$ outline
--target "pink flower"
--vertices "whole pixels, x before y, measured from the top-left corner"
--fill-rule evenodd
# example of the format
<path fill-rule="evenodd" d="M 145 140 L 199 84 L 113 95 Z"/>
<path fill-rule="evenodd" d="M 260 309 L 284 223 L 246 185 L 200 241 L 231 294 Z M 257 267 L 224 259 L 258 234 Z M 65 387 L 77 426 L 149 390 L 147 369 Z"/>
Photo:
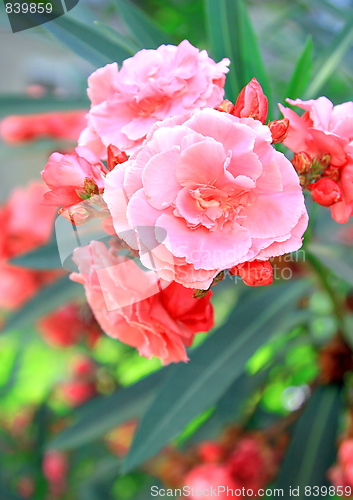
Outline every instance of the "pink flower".
<path fill-rule="evenodd" d="M 155 122 L 196 108 L 215 107 L 221 103 L 224 93 L 225 75 L 228 71 L 229 59 L 224 59 L 216 64 L 204 50 L 200 52 L 185 39 L 179 46 L 163 45 L 156 50 L 141 50 L 134 57 L 125 60 L 119 72 L 116 62 L 99 69 L 90 76 L 88 82 L 88 94 L 92 103 L 88 116 L 88 126 L 81 135 L 79 144 L 88 146 L 101 158 L 106 159 L 106 149 L 111 143 L 123 151 L 132 152 L 141 144 L 150 128 Z"/>
<path fill-rule="evenodd" d="M 291 163 L 271 146 L 272 137 L 269 128 L 250 118 L 239 118 L 210 108 L 162 121 L 153 126 L 141 148 L 125 163 L 116 167 L 107 176 L 104 197 L 112 215 L 115 229 L 118 235 L 140 252 L 140 258 L 145 266 L 156 271 L 162 279 L 174 280 L 188 287 L 206 289 L 210 286 L 215 276 L 221 271 L 254 259 L 265 260 L 300 248 L 308 219 L 298 178 Z"/>
<path fill-rule="evenodd" d="M 9 259 L 19 256 L 23 253 L 30 251 L 48 242 L 52 233 L 55 214 L 55 210 L 41 205 L 41 201 L 47 187 L 41 182 L 32 182 L 25 188 L 16 188 L 12 193 L 9 199 L 0 209 L 0 223 L 1 227 L 0 240 L 0 307 L 8 309 L 14 309 L 18 307 L 35 294 L 38 289 L 46 283 L 54 278 L 56 272 L 36 271 L 18 267 L 8 263 Z"/>
<path fill-rule="evenodd" d="M 66 484 L 68 471 L 69 466 L 68 459 L 65 453 L 60 451 L 55 450 L 47 451 L 44 457 L 42 466 L 43 474 L 49 484 L 50 489 L 53 496 L 59 496 L 63 493 L 66 488 Z"/>
<path fill-rule="evenodd" d="M 213 309 L 210 303 L 210 294 L 199 300 L 192 298 L 192 291 L 174 283 L 169 285 L 157 279 L 154 273 L 142 271 L 134 261 L 116 253 L 113 248 L 107 249 L 102 242 L 93 241 L 88 246 L 75 249 L 74 260 L 79 268 L 79 274 L 73 273 L 70 278 L 85 285 L 86 296 L 96 318 L 104 331 L 110 336 L 138 349 L 140 355 L 150 358 L 152 355 L 161 358 L 164 364 L 188 360 L 184 346 L 190 346 L 196 332 L 207 331 L 213 326 Z"/>
<path fill-rule="evenodd" d="M 212 497 L 210 492 L 216 490 L 217 498 L 221 500 L 226 500 L 234 495 L 230 490 L 236 490 L 240 488 L 238 484 L 231 476 L 228 471 L 226 466 L 210 464 L 203 464 L 194 467 L 186 476 L 184 482 L 185 487 L 189 487 L 190 498 L 202 500 L 205 500 Z M 240 494 L 235 497 L 241 500 L 243 498 Z"/>
<path fill-rule="evenodd" d="M 338 463 L 331 467 L 328 472 L 328 476 L 332 484 L 336 487 L 340 486 L 341 487 L 353 488 L 353 438 L 349 438 L 343 440 L 339 448 L 338 455 Z"/>
<path fill-rule="evenodd" d="M 75 141 L 78 139 L 80 134 L 87 124 L 86 111 L 78 110 L 80 111 L 51 112 L 51 113 L 11 116 L 4 118 L 0 123 L 0 136 L 6 142 L 13 144 L 32 141 L 45 137 L 56 139 L 67 139 Z"/>
<path fill-rule="evenodd" d="M 48 162 L 42 172 L 42 178 L 51 190 L 44 195 L 44 203 L 48 205 L 59 206 L 67 206 L 74 205 L 93 194 L 97 194 L 91 186 L 92 182 L 97 186 L 98 190 L 104 188 L 104 180 L 103 176 L 106 171 L 104 166 L 92 151 L 85 147 L 76 147 L 74 154 L 69 154 L 53 153 L 50 157 Z"/>
<path fill-rule="evenodd" d="M 239 117 L 250 117 L 265 123 L 268 112 L 268 100 L 263 91 L 261 86 L 255 77 L 243 88 L 238 96 L 234 109 L 232 111 L 232 115 Z"/>
<path fill-rule="evenodd" d="M 290 126 L 287 138 L 284 142 L 287 147 L 296 153 L 304 151 L 310 155 L 319 165 L 322 161 L 321 175 L 332 177 L 334 175 L 343 196 L 331 206 L 332 217 L 338 222 L 345 223 L 353 213 L 353 161 L 352 157 L 353 151 L 353 102 L 348 102 L 335 106 L 325 97 L 321 97 L 315 100 L 303 101 L 299 99 L 295 100 L 287 99 L 290 104 L 298 106 L 306 111 L 301 118 L 292 110 L 281 105 L 279 106 L 284 116 L 290 120 Z"/>

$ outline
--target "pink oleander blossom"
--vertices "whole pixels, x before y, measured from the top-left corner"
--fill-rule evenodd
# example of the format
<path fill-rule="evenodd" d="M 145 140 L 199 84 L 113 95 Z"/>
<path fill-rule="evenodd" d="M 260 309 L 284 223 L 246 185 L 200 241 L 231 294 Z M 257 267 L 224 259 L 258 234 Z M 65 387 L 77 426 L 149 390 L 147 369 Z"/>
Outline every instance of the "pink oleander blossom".
<path fill-rule="evenodd" d="M 177 46 L 163 45 L 156 50 L 141 50 L 134 56 L 125 60 L 119 71 L 117 63 L 110 64 L 94 72 L 88 79 L 88 94 L 92 104 L 88 116 L 88 126 L 81 134 L 79 144 L 90 147 L 101 158 L 106 159 L 106 148 L 111 144 L 124 151 L 131 153 L 141 144 L 152 125 L 157 121 L 198 108 L 215 107 L 221 103 L 224 93 L 225 75 L 228 71 L 229 59 L 224 59 L 218 63 L 211 59 L 205 50 L 200 51 L 185 40 Z"/>
<path fill-rule="evenodd" d="M 303 101 L 299 99 L 295 100 L 287 99 L 289 103 L 306 110 L 302 116 L 297 115 L 294 111 L 281 105 L 279 105 L 284 116 L 290 120 L 289 132 L 284 144 L 295 153 L 305 152 L 318 162 L 324 157 L 329 158 L 330 176 L 333 171 L 336 177 L 334 179 L 338 184 L 342 196 L 331 205 L 332 216 L 337 222 L 346 223 L 353 214 L 353 102 L 348 102 L 335 106 L 325 96 L 314 100 Z"/>
<path fill-rule="evenodd" d="M 191 291 L 176 283 L 169 284 L 157 279 L 154 273 L 144 271 L 131 259 L 117 254 L 114 248 L 107 249 L 102 242 L 93 241 L 88 246 L 75 249 L 73 259 L 78 266 L 80 272 L 71 274 L 71 279 L 84 285 L 88 302 L 99 324 L 108 335 L 136 348 L 140 355 L 147 357 L 158 356 L 165 365 L 171 362 L 188 361 L 185 346 L 190 346 L 196 333 L 209 330 L 213 325 L 213 310 L 210 300 L 210 294 L 199 300 L 193 299 Z"/>
<path fill-rule="evenodd" d="M 288 159 L 271 146 L 271 131 L 259 121 L 251 118 L 240 118 L 211 109 L 203 109 L 162 121 L 152 127 L 141 149 L 107 175 L 104 198 L 109 207 L 117 234 L 140 253 L 140 258 L 145 266 L 156 271 L 162 279 L 176 281 L 190 288 L 207 289 L 219 272 L 247 261 L 264 260 L 297 250 L 301 245 L 308 218 L 297 174 Z"/>
<path fill-rule="evenodd" d="M 208 463 L 195 466 L 186 476 L 184 480 L 184 486 L 189 488 L 190 494 L 190 498 L 194 499 L 205 500 L 212 497 L 211 491 L 216 491 L 218 500 L 226 500 L 234 495 L 234 491 L 238 490 L 237 498 L 241 500 L 243 497 L 241 494 L 241 486 L 233 479 L 225 465 L 217 465 Z"/>
<path fill-rule="evenodd" d="M 55 152 L 51 154 L 49 160 L 41 174 L 44 181 L 50 189 L 44 196 L 44 204 L 58 207 L 75 205 L 83 200 L 85 195 L 84 189 L 88 179 L 94 182 L 99 190 L 104 188 L 104 174 L 107 172 L 104 166 L 93 152 L 85 147 L 76 147 L 74 154 L 63 154 Z"/>

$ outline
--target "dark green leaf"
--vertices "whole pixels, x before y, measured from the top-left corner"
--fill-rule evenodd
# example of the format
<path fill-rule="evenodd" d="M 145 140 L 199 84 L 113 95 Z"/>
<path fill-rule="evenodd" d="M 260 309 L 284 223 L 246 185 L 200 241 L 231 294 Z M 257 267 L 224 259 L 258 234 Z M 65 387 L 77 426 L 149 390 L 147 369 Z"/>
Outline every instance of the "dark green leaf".
<path fill-rule="evenodd" d="M 351 251 L 346 249 L 343 246 L 311 243 L 307 245 L 307 250 L 325 266 L 330 269 L 333 273 L 353 286 L 353 260 L 351 256 Z"/>
<path fill-rule="evenodd" d="M 290 81 L 284 95 L 284 98 L 290 98 L 295 99 L 301 97 L 304 93 L 309 83 L 312 71 L 313 55 L 313 43 L 310 35 L 307 40 L 303 50 L 296 64 Z"/>
<path fill-rule="evenodd" d="M 185 365 L 180 363 L 173 368 L 171 374 L 159 391 L 142 419 L 124 466 L 125 472 L 132 469 L 155 454 L 182 431 L 186 424 L 217 401 L 236 379 L 240 377 L 249 358 L 269 337 L 279 329 L 280 321 L 293 311 L 297 299 L 307 290 L 307 285 L 304 281 L 298 282 L 294 281 L 261 290 L 255 290 L 233 310 L 226 324 L 209 336 L 203 344 L 190 353 L 191 361 Z"/>
<path fill-rule="evenodd" d="M 88 109 L 90 104 L 88 99 L 84 97 L 81 97 L 77 99 L 60 99 L 56 97 L 50 96 L 37 99 L 31 98 L 21 94 L 18 95 L 14 94 L 2 94 L 0 97 L 0 118 L 9 115 L 20 115 L 32 113 L 37 113 L 53 111 L 60 111 L 78 109 Z"/>
<path fill-rule="evenodd" d="M 231 60 L 230 70 L 227 76 L 225 89 L 227 98 L 234 102 L 241 89 L 243 83 L 239 65 L 238 50 L 238 41 L 236 25 L 237 11 L 235 2 L 231 0 L 205 0 L 206 25 L 209 41 L 211 54 L 218 63 L 222 58 L 227 57 Z"/>
<path fill-rule="evenodd" d="M 61 449 L 71 449 L 80 446 L 100 437 L 118 425 L 123 423 L 132 418 L 139 417 L 149 404 L 157 388 L 166 377 L 172 367 L 168 367 L 158 371 L 144 378 L 133 385 L 117 391 L 108 396 L 97 398 L 91 401 L 81 409 L 77 411 L 78 418 L 76 422 L 56 437 L 50 444 L 50 448 Z"/>
<path fill-rule="evenodd" d="M 304 98 L 313 98 L 319 95 L 322 88 L 328 81 L 338 66 L 341 62 L 347 51 L 352 46 L 353 40 L 353 17 L 351 13 L 348 17 L 345 27 L 341 31 L 333 40 L 322 54 L 320 58 L 318 59 L 313 72 L 314 76 L 311 81 L 311 82 L 306 91 Z"/>
<path fill-rule="evenodd" d="M 109 63 L 115 62 L 122 63 L 123 60 L 131 56 L 131 52 L 121 45 L 104 36 L 95 28 L 78 22 L 71 18 L 65 15 L 43 26 L 47 29 L 72 50 L 85 59 L 90 62 L 96 67 L 104 66 Z"/>
<path fill-rule="evenodd" d="M 118 11 L 128 27 L 132 35 L 138 44 L 140 49 L 145 48 L 150 49 L 154 49 L 163 44 L 167 43 L 171 43 L 169 35 L 165 32 L 144 12 L 131 2 L 127 0 L 114 0 Z"/>
<path fill-rule="evenodd" d="M 30 325 L 44 315 L 65 303 L 76 298 L 84 293 L 82 285 L 81 285 L 70 280 L 68 276 L 64 276 L 53 283 L 41 289 L 37 295 L 26 303 L 8 319 L 1 331 L 2 333 L 26 327 Z"/>
<path fill-rule="evenodd" d="M 281 488 L 288 494 L 289 486 L 299 488 L 299 496 L 294 497 L 300 500 L 305 500 L 305 486 L 328 486 L 327 471 L 335 460 L 336 454 L 335 440 L 337 436 L 338 422 L 343 406 L 340 388 L 336 386 L 321 386 L 314 393 L 295 426 L 292 439 L 284 460 L 276 482 L 276 488 Z M 323 495 L 315 498 L 327 498 Z"/>
<path fill-rule="evenodd" d="M 127 51 L 131 52 L 131 55 L 135 55 L 134 54 L 141 49 L 137 44 L 125 36 L 120 34 L 120 33 L 110 26 L 102 22 L 96 21 L 94 23 L 101 31 L 103 33 L 109 38 L 116 42 L 125 47 Z"/>
<path fill-rule="evenodd" d="M 62 265 L 59 254 L 57 244 L 55 239 L 52 239 L 48 244 L 37 249 L 27 253 L 15 258 L 11 259 L 10 263 L 14 265 L 26 268 L 35 269 L 45 270 L 54 269 L 60 269 Z"/>

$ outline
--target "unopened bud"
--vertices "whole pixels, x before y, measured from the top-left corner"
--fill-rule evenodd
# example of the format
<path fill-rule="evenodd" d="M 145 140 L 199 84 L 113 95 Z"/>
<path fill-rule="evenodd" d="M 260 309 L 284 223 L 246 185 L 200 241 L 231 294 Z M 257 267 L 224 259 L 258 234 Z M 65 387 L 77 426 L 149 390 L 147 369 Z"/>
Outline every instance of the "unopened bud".
<path fill-rule="evenodd" d="M 114 169 L 116 165 L 126 162 L 128 159 L 128 157 L 124 151 L 122 151 L 114 145 L 110 144 L 107 149 L 107 163 L 109 171 Z"/>
<path fill-rule="evenodd" d="M 325 154 L 320 160 L 320 164 L 325 168 L 329 167 L 331 160 L 331 156 L 329 154 Z"/>
<path fill-rule="evenodd" d="M 308 186 L 312 194 L 314 201 L 323 206 L 329 207 L 340 200 L 341 196 L 341 191 L 339 185 L 334 181 L 328 178 L 321 178 L 316 182 Z"/>
<path fill-rule="evenodd" d="M 241 117 L 250 117 L 265 123 L 268 112 L 268 100 L 263 91 L 261 86 L 255 77 L 241 90 L 236 101 L 234 109 L 232 113 L 234 116 Z"/>
<path fill-rule="evenodd" d="M 230 269 L 229 273 L 232 275 L 239 275 L 242 279 L 244 283 L 249 286 L 263 286 L 271 284 L 273 281 L 273 269 L 269 261 L 254 260 L 250 262 L 246 262 Z"/>
<path fill-rule="evenodd" d="M 277 144 L 283 142 L 286 138 L 288 134 L 289 126 L 289 119 L 285 118 L 281 118 L 283 119 L 268 122 L 268 126 L 270 129 L 272 137 L 272 144 Z"/>
<path fill-rule="evenodd" d="M 302 151 L 298 153 L 295 153 L 292 159 L 292 163 L 294 167 L 298 174 L 302 174 L 307 173 L 310 169 L 312 165 L 312 159 L 310 155 L 304 151 Z"/>
<path fill-rule="evenodd" d="M 224 99 L 221 104 L 218 108 L 218 112 L 219 111 L 227 113 L 232 114 L 235 106 L 234 105 L 232 102 L 227 99 Z"/>
<path fill-rule="evenodd" d="M 305 188 L 307 184 L 308 180 L 306 176 L 304 175 L 299 175 L 299 179 L 300 185 L 302 188 Z"/>
<path fill-rule="evenodd" d="M 84 189 L 86 193 L 90 196 L 99 194 L 99 190 L 98 186 L 94 180 L 90 178 L 86 177 L 85 176 L 84 183 Z"/>

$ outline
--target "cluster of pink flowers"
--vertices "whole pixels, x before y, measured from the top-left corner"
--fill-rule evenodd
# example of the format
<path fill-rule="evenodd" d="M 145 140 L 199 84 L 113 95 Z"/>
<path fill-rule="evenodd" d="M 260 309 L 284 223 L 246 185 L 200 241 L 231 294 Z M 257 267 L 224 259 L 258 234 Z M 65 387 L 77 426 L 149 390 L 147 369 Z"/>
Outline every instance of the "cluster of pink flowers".
<path fill-rule="evenodd" d="M 163 45 L 156 50 L 143 50 L 125 61 L 120 69 L 116 63 L 100 68 L 89 77 L 88 92 L 91 103 L 87 125 L 80 136 L 79 145 L 73 154 L 53 153 L 41 175 L 51 190 L 45 195 L 45 204 L 61 207 L 60 213 L 78 227 L 96 216 L 102 219 L 103 229 L 115 239 L 108 250 L 100 241 L 76 250 L 73 257 L 80 270 L 71 277 L 85 286 L 87 298 L 98 322 L 109 335 L 137 348 L 141 356 L 159 356 L 164 363 L 187 360 L 185 346 L 191 345 L 195 333 L 211 329 L 213 322 L 208 290 L 223 278 L 225 271 L 239 275 L 248 286 L 268 285 L 274 279 L 269 259 L 300 249 L 308 221 L 302 188 L 310 189 L 315 200 L 327 206 L 332 205 L 333 216 L 342 223 L 351 215 L 351 164 L 349 137 L 350 103 L 333 108 L 326 98 L 306 102 L 292 101 L 308 110 L 302 117 L 281 106 L 285 118 L 267 123 L 268 101 L 255 77 L 242 90 L 234 104 L 224 99 L 224 87 L 229 61 L 225 59 L 218 63 L 185 40 L 179 46 Z M 296 153 L 291 162 L 272 145 L 283 142 Z M 125 244 L 130 250 L 130 257 L 123 256 L 120 251 Z M 135 263 L 137 258 L 145 268 L 145 272 Z"/>
<path fill-rule="evenodd" d="M 198 455 L 202 462 L 191 468 L 184 478 L 184 486 L 189 487 L 190 491 L 194 491 L 192 498 L 206 499 L 211 488 L 218 490 L 220 494 L 218 498 L 223 499 L 229 498 L 232 494 L 227 495 L 227 489 L 231 490 L 236 493 L 237 498 L 263 496 L 263 490 L 274 477 L 277 467 L 277 459 L 275 453 L 261 437 L 256 435 L 244 435 L 231 449 L 217 442 L 206 442 L 199 444 Z"/>
<path fill-rule="evenodd" d="M 348 102 L 335 106 L 325 97 L 321 97 L 315 100 L 303 101 L 299 99 L 295 100 L 288 99 L 288 103 L 306 110 L 300 118 L 292 109 L 279 105 L 284 116 L 290 121 L 289 132 L 284 144 L 295 153 L 293 160 L 294 165 L 300 175 L 302 186 L 310 190 L 314 201 L 326 207 L 331 207 L 332 216 L 338 223 L 346 223 L 353 214 L 353 148 L 352 144 L 353 136 L 353 102 Z"/>
<path fill-rule="evenodd" d="M 339 448 L 338 455 L 338 462 L 334 466 L 329 469 L 328 475 L 331 482 L 336 488 L 339 487 L 343 488 L 347 487 L 351 487 L 353 490 L 353 441 L 352 437 L 347 439 L 343 440 Z"/>

